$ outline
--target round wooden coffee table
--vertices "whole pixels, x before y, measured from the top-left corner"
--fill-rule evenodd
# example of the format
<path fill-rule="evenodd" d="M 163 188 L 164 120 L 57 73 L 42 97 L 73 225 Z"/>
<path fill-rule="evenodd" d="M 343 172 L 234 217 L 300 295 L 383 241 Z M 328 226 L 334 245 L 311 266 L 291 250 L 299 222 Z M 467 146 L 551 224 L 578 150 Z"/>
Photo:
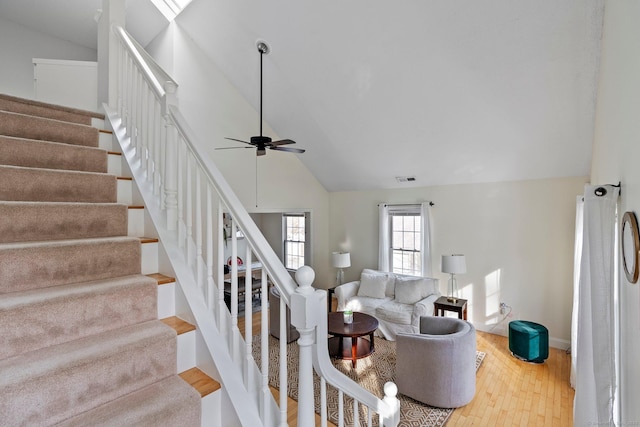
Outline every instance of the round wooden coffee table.
<path fill-rule="evenodd" d="M 329 338 L 328 344 L 329 354 L 334 358 L 352 360 L 352 367 L 356 368 L 356 361 L 370 355 L 375 351 L 374 342 L 374 333 L 378 326 L 378 320 L 374 317 L 364 313 L 356 312 L 353 313 L 353 322 L 350 324 L 344 324 L 343 312 L 332 312 L 328 314 L 328 333 L 334 336 Z M 369 339 L 364 338 L 369 334 Z"/>

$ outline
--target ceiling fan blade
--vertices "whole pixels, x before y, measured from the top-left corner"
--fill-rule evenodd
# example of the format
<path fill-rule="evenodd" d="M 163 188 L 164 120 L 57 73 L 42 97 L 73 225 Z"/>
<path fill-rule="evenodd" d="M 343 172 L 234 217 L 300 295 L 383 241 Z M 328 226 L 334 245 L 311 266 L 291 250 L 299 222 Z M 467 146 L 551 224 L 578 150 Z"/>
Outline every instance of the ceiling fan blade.
<path fill-rule="evenodd" d="M 250 143 L 252 142 L 249 142 L 233 138 L 225 137 L 225 139 L 239 142 L 251 145 L 254 145 Z"/>
<path fill-rule="evenodd" d="M 297 148 L 289 147 L 280 147 L 276 146 L 274 147 L 270 147 L 270 149 L 278 151 L 283 151 L 295 153 L 304 153 L 305 151 L 306 150 Z"/>
<path fill-rule="evenodd" d="M 276 146 L 290 144 L 295 144 L 296 142 L 292 140 L 288 139 L 283 139 L 285 140 L 272 141 L 271 144 L 272 146 Z"/>
<path fill-rule="evenodd" d="M 219 150 L 234 149 L 251 149 L 254 147 L 217 147 L 219 148 L 215 148 L 215 150 Z"/>

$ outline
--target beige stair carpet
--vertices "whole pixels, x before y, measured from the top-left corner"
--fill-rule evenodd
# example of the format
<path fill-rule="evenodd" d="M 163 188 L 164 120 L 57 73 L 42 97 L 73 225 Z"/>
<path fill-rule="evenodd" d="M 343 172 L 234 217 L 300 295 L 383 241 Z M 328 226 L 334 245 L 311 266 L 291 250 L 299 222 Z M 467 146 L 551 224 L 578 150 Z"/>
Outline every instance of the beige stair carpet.
<path fill-rule="evenodd" d="M 198 426 L 201 421 L 200 394 L 176 374 L 176 332 L 157 319 L 157 283 L 141 273 L 141 240 L 127 235 L 128 206 L 118 205 L 116 177 L 107 173 L 107 152 L 98 148 L 98 130 L 87 125 L 96 114 L 0 95 L 0 425 L 30 425 L 47 426 L 62 423 L 69 426 L 108 425 Z"/>

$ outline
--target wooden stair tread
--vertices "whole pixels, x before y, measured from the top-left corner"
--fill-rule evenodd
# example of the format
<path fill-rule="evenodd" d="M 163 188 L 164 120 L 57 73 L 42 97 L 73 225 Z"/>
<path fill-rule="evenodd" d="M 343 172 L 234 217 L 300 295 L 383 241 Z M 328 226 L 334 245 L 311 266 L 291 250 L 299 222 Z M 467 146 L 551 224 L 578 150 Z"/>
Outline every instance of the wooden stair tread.
<path fill-rule="evenodd" d="M 132 181 L 133 179 L 132 177 L 118 176 L 117 179 L 120 180 L 125 180 Z"/>
<path fill-rule="evenodd" d="M 178 335 L 190 332 L 195 330 L 196 328 L 195 326 L 175 316 L 165 318 L 160 320 L 168 326 L 174 329 Z"/>
<path fill-rule="evenodd" d="M 123 153 L 112 151 L 108 151 L 107 154 L 110 155 L 116 155 L 121 156 L 122 154 Z"/>
<path fill-rule="evenodd" d="M 158 273 L 155 273 L 151 274 L 147 274 L 146 276 L 151 278 L 157 281 L 158 285 L 161 285 L 175 282 L 175 278 Z"/>
<path fill-rule="evenodd" d="M 100 133 L 113 134 L 113 132 L 109 130 L 101 129 L 99 129 L 99 131 Z"/>
<path fill-rule="evenodd" d="M 220 389 L 221 387 L 220 383 L 215 380 L 196 367 L 190 369 L 179 374 L 180 377 L 186 382 L 195 388 L 201 395 L 203 397 Z"/>
<path fill-rule="evenodd" d="M 156 243 L 159 241 L 158 238 L 145 237 L 141 237 L 139 238 L 142 244 L 149 243 Z"/>
<path fill-rule="evenodd" d="M 130 205 L 129 204 L 128 209 L 144 209 L 144 205 Z"/>

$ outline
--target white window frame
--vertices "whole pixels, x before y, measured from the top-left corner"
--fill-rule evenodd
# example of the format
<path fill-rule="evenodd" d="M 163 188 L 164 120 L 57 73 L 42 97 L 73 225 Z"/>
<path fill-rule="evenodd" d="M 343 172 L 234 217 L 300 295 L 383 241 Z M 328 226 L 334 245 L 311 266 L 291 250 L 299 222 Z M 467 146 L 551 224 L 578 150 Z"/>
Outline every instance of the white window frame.
<path fill-rule="evenodd" d="M 411 204 L 391 205 L 385 203 L 378 205 L 379 213 L 379 248 L 378 269 L 382 271 L 387 271 L 426 277 L 431 277 L 432 272 L 431 265 L 430 222 L 430 210 L 431 202 L 423 202 L 418 204 Z M 420 233 L 415 235 L 411 246 L 398 245 L 397 240 L 394 248 L 393 229 L 393 217 L 412 216 L 419 219 Z M 394 269 L 394 250 L 398 253 L 398 250 L 406 252 L 413 251 L 419 258 L 419 268 L 414 267 L 409 271 L 406 266 L 398 268 L 397 261 Z"/>
<path fill-rule="evenodd" d="M 294 271 L 303 265 L 307 265 L 308 257 L 308 230 L 309 226 L 308 215 L 304 213 L 283 213 L 282 218 L 283 244 L 283 263 L 288 270 Z M 288 239 L 289 234 L 288 231 L 288 218 L 302 218 L 303 238 L 305 240 L 292 240 Z M 302 253 L 292 254 L 290 255 L 300 262 L 292 263 L 291 262 L 290 256 L 288 248 L 290 243 L 298 247 Z"/>

